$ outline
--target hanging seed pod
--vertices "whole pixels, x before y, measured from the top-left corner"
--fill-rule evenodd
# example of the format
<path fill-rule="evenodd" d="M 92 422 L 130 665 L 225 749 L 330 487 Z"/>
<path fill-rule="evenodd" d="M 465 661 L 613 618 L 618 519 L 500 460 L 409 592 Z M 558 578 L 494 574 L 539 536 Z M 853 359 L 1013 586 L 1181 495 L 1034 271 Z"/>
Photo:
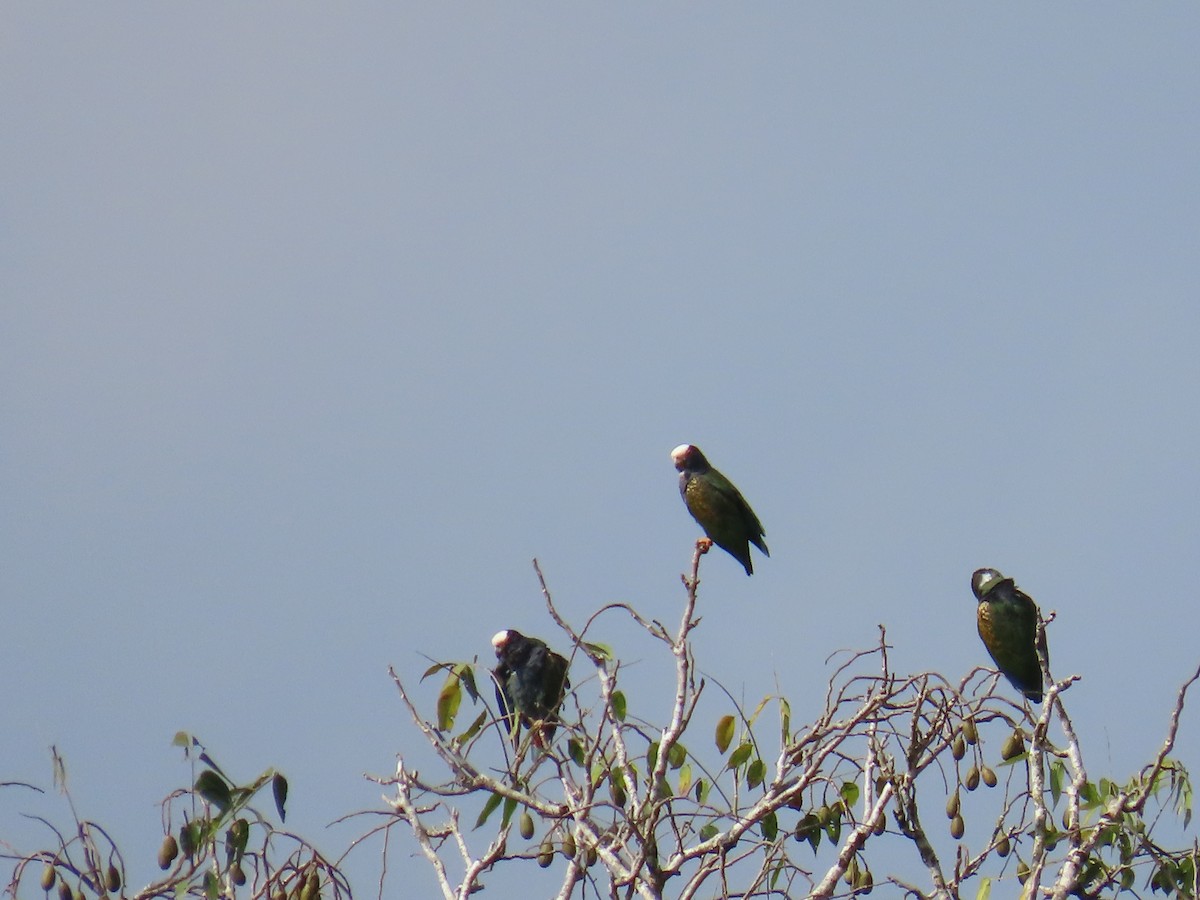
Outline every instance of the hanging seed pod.
<path fill-rule="evenodd" d="M 178 846 L 185 857 L 191 858 L 194 854 L 196 849 L 195 842 L 195 837 L 190 822 L 181 826 L 180 830 Z"/>
<path fill-rule="evenodd" d="M 878 836 L 884 834 L 886 827 L 886 815 L 881 811 L 876 821 L 873 830 L 873 835 Z"/>
<path fill-rule="evenodd" d="M 532 817 L 528 811 L 523 811 L 519 819 L 519 831 L 522 838 L 526 840 L 532 839 L 534 832 L 534 823 Z"/>
<path fill-rule="evenodd" d="M 869 869 L 862 872 L 854 885 L 855 889 L 858 894 L 866 895 L 871 893 L 873 889 L 873 877 Z"/>
<path fill-rule="evenodd" d="M 968 772 L 964 781 L 964 785 L 968 791 L 973 791 L 979 786 L 980 778 L 980 773 L 977 765 L 972 765 Z"/>
<path fill-rule="evenodd" d="M 550 837 L 547 835 L 540 846 L 537 858 L 537 863 L 541 868 L 545 868 L 549 867 L 553 860 L 554 850 Z"/>
<path fill-rule="evenodd" d="M 952 819 L 960 813 L 960 795 L 957 789 L 954 793 L 947 801 L 945 810 L 948 819 Z"/>
<path fill-rule="evenodd" d="M 989 766 L 985 765 L 981 768 L 980 772 L 983 783 L 989 788 L 994 787 L 998 784 L 996 773 Z"/>
<path fill-rule="evenodd" d="M 965 832 L 965 821 L 961 815 L 956 815 L 951 821 L 950 830 L 951 834 L 956 840 L 962 838 Z"/>
<path fill-rule="evenodd" d="M 60 882 L 58 892 L 59 900 L 73 900 L 73 892 L 70 886 L 64 881 Z"/>
<path fill-rule="evenodd" d="M 53 865 L 47 864 L 44 868 L 40 878 L 40 883 L 43 890 L 47 892 L 53 888 L 56 880 L 56 870 Z"/>
<path fill-rule="evenodd" d="M 1001 752 L 1002 759 L 1007 761 L 1016 758 L 1025 752 L 1024 737 L 1018 728 L 1014 730 L 1002 747 Z"/>
<path fill-rule="evenodd" d="M 121 886 L 121 881 L 120 874 L 114 864 L 110 863 L 107 869 L 105 878 L 107 889 L 111 892 L 115 893 L 119 891 Z"/>
<path fill-rule="evenodd" d="M 238 886 L 243 886 L 246 882 L 247 878 L 242 867 L 239 863 L 234 863 L 230 868 L 230 878 L 233 883 Z"/>
<path fill-rule="evenodd" d="M 847 885 L 853 886 L 856 882 L 860 874 L 859 866 L 856 858 L 852 858 L 849 863 L 844 874 L 843 879 Z"/>
<path fill-rule="evenodd" d="M 1003 858 L 1009 855 L 1011 848 L 1010 838 L 1006 832 L 996 841 L 996 851 L 999 856 Z"/>
<path fill-rule="evenodd" d="M 316 900 L 319 896 L 319 876 L 315 868 L 311 868 L 302 883 L 302 887 L 300 893 L 300 900 Z"/>
<path fill-rule="evenodd" d="M 568 831 L 563 838 L 561 849 L 564 856 L 574 859 L 577 851 L 576 842 L 572 833 Z"/>
<path fill-rule="evenodd" d="M 157 860 L 161 870 L 165 870 L 169 868 L 177 856 L 179 851 L 178 843 L 173 835 L 169 834 L 165 836 L 159 850 Z"/>
<path fill-rule="evenodd" d="M 966 750 L 966 746 L 964 738 L 962 734 L 959 734 L 954 740 L 951 748 L 952 754 L 955 760 L 960 760 L 964 757 Z"/>
<path fill-rule="evenodd" d="M 1029 866 L 1022 860 L 1017 867 L 1017 878 L 1020 884 L 1024 884 L 1028 879 L 1030 872 Z"/>
<path fill-rule="evenodd" d="M 963 721 L 962 733 L 968 745 L 975 745 L 978 740 L 978 734 L 976 725 L 973 718 L 968 718 Z"/>
<path fill-rule="evenodd" d="M 585 867 L 590 868 L 595 865 L 598 860 L 598 851 L 596 847 L 590 845 L 586 848 L 585 855 Z"/>

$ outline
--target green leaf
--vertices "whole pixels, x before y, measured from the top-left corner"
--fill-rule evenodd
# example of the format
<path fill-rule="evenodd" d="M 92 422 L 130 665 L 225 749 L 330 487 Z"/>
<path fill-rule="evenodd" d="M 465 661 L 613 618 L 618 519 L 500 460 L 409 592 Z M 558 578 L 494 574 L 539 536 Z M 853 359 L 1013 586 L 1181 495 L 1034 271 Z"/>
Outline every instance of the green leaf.
<path fill-rule="evenodd" d="M 1061 797 L 1063 777 L 1065 773 L 1065 765 L 1059 760 L 1054 760 L 1049 767 L 1049 781 L 1052 799 L 1052 806 L 1056 807 Z"/>
<path fill-rule="evenodd" d="M 232 793 L 228 784 L 213 770 L 204 770 L 198 777 L 195 784 L 195 790 L 207 801 L 217 807 L 221 813 L 225 812 L 232 803 Z"/>
<path fill-rule="evenodd" d="M 478 702 L 480 698 L 475 679 L 473 666 L 468 663 L 459 663 L 454 667 L 453 671 L 461 681 L 473 703 Z"/>
<path fill-rule="evenodd" d="M 722 716 L 718 721 L 715 733 L 715 742 L 719 753 L 724 754 L 730 745 L 734 736 L 735 728 L 735 718 L 731 715 Z"/>
<path fill-rule="evenodd" d="M 791 713 L 790 704 L 786 698 L 780 697 L 781 735 L 781 742 L 786 745 L 790 740 L 790 725 Z"/>
<path fill-rule="evenodd" d="M 486 802 L 473 828 L 477 829 L 483 825 L 494 811 L 499 807 L 503 799 L 501 795 L 493 793 Z"/>
<path fill-rule="evenodd" d="M 765 814 L 760 823 L 760 829 L 764 839 L 769 842 L 774 841 L 778 834 L 778 821 L 775 811 L 771 810 Z"/>
<path fill-rule="evenodd" d="M 502 827 L 508 825 L 515 810 L 518 804 L 515 798 L 510 797 L 504 799 L 504 808 L 502 820 Z"/>
<path fill-rule="evenodd" d="M 626 697 L 622 691 L 617 690 L 612 693 L 611 698 L 611 706 L 614 718 L 620 722 L 625 722 L 627 708 Z"/>
<path fill-rule="evenodd" d="M 186 748 L 190 746 L 192 739 L 188 733 L 184 731 L 177 731 L 172 740 L 172 745 Z"/>
<path fill-rule="evenodd" d="M 1164 861 L 1155 874 L 1158 884 L 1168 896 L 1170 895 L 1177 885 L 1177 880 L 1175 870 L 1173 864 L 1168 861 Z M 1154 884 L 1153 879 L 1151 884 Z"/>
<path fill-rule="evenodd" d="M 678 795 L 683 796 L 688 794 L 692 785 L 692 768 L 690 764 L 685 764 L 679 769 L 678 786 Z"/>
<path fill-rule="evenodd" d="M 1178 781 L 1175 786 L 1176 796 L 1175 810 L 1177 815 L 1182 814 L 1185 830 L 1189 827 L 1192 818 L 1193 792 L 1190 777 L 1181 765 L 1178 772 Z M 1173 768 L 1173 781 L 1175 771 Z"/>
<path fill-rule="evenodd" d="M 671 745 L 668 754 L 668 764 L 671 769 L 678 769 L 685 763 L 687 756 L 687 752 L 685 746 L 678 742 Z"/>
<path fill-rule="evenodd" d="M 488 717 L 488 713 L 485 709 L 477 717 L 466 730 L 456 737 L 455 741 L 460 744 L 464 743 L 474 737 L 481 729 L 486 722 Z"/>
<path fill-rule="evenodd" d="M 462 682 L 452 670 L 445 681 L 437 699 L 438 730 L 445 731 L 451 729 L 462 699 Z"/>
<path fill-rule="evenodd" d="M 193 820 L 181 826 L 179 837 L 179 849 L 186 857 L 191 858 L 195 853 L 201 841 L 201 828 L 199 820 Z"/>
<path fill-rule="evenodd" d="M 1081 803 L 1087 808 L 1094 808 L 1100 804 L 1100 799 L 1099 794 L 1094 783 L 1087 781 L 1080 787 L 1079 794 Z"/>
<path fill-rule="evenodd" d="M 847 810 L 852 809 L 858 802 L 860 795 L 860 790 L 857 783 L 848 781 L 843 783 L 839 791 L 841 797 L 844 805 Z"/>
<path fill-rule="evenodd" d="M 624 806 L 628 798 L 628 794 L 625 776 L 623 771 L 620 766 L 614 765 L 609 772 L 610 795 L 615 803 L 619 806 Z"/>
<path fill-rule="evenodd" d="M 1122 831 L 1117 834 L 1116 840 L 1120 862 L 1124 865 L 1129 865 L 1133 859 L 1132 839 L 1127 832 Z"/>
<path fill-rule="evenodd" d="M 229 779 L 213 759 L 204 751 L 202 749 L 197 758 L 203 763 L 216 772 L 228 781 L 232 782 L 232 779 Z"/>
<path fill-rule="evenodd" d="M 839 809 L 832 807 L 826 807 L 827 813 L 823 820 L 823 824 L 827 835 L 832 843 L 836 844 L 839 840 L 842 826 L 841 815 Z"/>
<path fill-rule="evenodd" d="M 982 877 L 976 896 L 976 900 L 989 900 L 990 896 L 992 880 L 990 877 Z"/>
<path fill-rule="evenodd" d="M 772 698 L 770 697 L 764 697 L 757 705 L 751 714 L 747 719 L 748 725 L 752 726 L 762 711 Z"/>
<path fill-rule="evenodd" d="M 275 804 L 280 817 L 281 822 L 286 820 L 285 806 L 288 792 L 288 782 L 285 776 L 280 773 L 275 773 L 272 780 L 272 788 Z"/>
<path fill-rule="evenodd" d="M 423 681 L 431 675 L 437 672 L 450 667 L 450 665 L 446 663 L 441 663 L 439 662 L 432 665 L 424 671 L 419 681 Z"/>
<path fill-rule="evenodd" d="M 649 773 L 654 770 L 657 762 L 660 744 L 656 741 L 649 744 L 647 751 L 647 768 Z"/>
<path fill-rule="evenodd" d="M 218 877 L 216 872 L 209 868 L 205 873 L 203 883 L 204 896 L 209 900 L 218 900 L 220 893 L 220 886 Z"/>
<path fill-rule="evenodd" d="M 718 834 L 718 827 L 713 823 L 708 823 L 701 827 L 699 834 L 701 841 L 707 841 L 714 837 Z"/>
<path fill-rule="evenodd" d="M 581 740 L 571 737 L 568 741 L 568 754 L 572 761 L 581 768 L 585 766 L 586 760 L 584 748 Z"/>
<path fill-rule="evenodd" d="M 772 891 L 776 890 L 780 878 L 784 873 L 786 869 L 785 865 L 782 862 L 773 868 L 772 874 L 769 883 L 769 885 Z"/>
<path fill-rule="evenodd" d="M 796 841 L 809 841 L 815 855 L 820 842 L 822 834 L 820 817 L 811 811 L 804 815 L 797 825 L 795 832 Z"/>
<path fill-rule="evenodd" d="M 697 803 L 701 804 L 705 804 L 710 790 L 710 784 L 704 779 L 700 779 L 696 781 L 694 788 L 694 793 Z"/>
<path fill-rule="evenodd" d="M 613 653 L 612 649 L 609 645 L 601 643 L 584 642 L 581 646 L 591 656 L 610 661 L 613 657 Z"/>
<path fill-rule="evenodd" d="M 729 769 L 737 769 L 747 761 L 753 752 L 753 746 L 748 740 L 739 745 L 730 756 L 726 768 Z"/>
<path fill-rule="evenodd" d="M 746 776 L 748 788 L 753 789 L 761 785 L 765 777 L 766 766 L 760 758 L 755 758 L 748 767 Z"/>

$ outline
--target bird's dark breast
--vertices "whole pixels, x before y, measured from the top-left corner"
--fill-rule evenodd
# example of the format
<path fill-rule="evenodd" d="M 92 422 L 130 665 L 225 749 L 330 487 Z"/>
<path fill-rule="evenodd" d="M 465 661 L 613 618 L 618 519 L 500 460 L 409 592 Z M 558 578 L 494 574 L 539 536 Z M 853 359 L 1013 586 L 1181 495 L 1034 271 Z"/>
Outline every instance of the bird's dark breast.
<path fill-rule="evenodd" d="M 720 502 L 723 498 L 716 492 L 707 488 L 699 478 L 692 478 L 685 483 L 681 483 L 681 492 L 690 513 L 703 525 L 707 528 L 715 524 L 715 517 L 725 511 L 724 505 Z"/>
<path fill-rule="evenodd" d="M 1041 671 L 1035 647 L 1036 635 L 1036 608 L 1026 597 L 1004 594 L 997 600 L 979 602 L 977 610 L 977 625 L 980 636 L 998 668 L 1024 694 L 1037 702 L 1041 699 Z"/>
<path fill-rule="evenodd" d="M 995 656 L 1024 658 L 1026 650 L 1033 652 L 1035 623 L 1020 605 L 1007 599 L 978 603 L 977 620 L 979 633 L 990 652 Z"/>

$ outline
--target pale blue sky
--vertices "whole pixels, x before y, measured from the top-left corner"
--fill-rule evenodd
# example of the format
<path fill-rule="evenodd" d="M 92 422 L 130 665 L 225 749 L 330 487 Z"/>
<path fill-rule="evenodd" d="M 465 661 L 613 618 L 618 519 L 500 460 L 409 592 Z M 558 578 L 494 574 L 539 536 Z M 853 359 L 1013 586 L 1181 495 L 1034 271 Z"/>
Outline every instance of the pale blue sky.
<path fill-rule="evenodd" d="M 191 4 L 64 5 L 9 3 L 0 17 L 0 260 L 1 600 L 5 614 L 0 778 L 49 783 L 48 745 L 65 753 L 79 806 L 149 862 L 157 842 L 157 800 L 186 777 L 168 740 L 188 728 L 239 775 L 277 764 L 293 779 L 292 825 L 337 851 L 354 830 L 321 831 L 337 814 L 377 805 L 378 790 L 360 779 L 417 745 L 384 671 L 390 662 L 413 680 L 432 658 L 490 658 L 489 636 L 505 626 L 551 636 L 529 560 L 539 557 L 562 609 L 576 621 L 613 599 L 673 619 L 696 528 L 681 505 L 668 451 L 693 441 L 742 488 L 764 523 L 772 554 L 750 579 L 723 553 L 705 560 L 699 665 L 749 701 L 782 689 L 800 720 L 821 701 L 831 651 L 869 646 L 886 623 L 898 668 L 959 675 L 987 659 L 974 631 L 970 573 L 997 566 L 1060 617 L 1049 632 L 1055 672 L 1085 676 L 1068 696 L 1095 772 L 1124 778 L 1157 747 L 1174 690 L 1198 663 L 1192 578 L 1200 538 L 1197 406 L 1200 370 L 1200 8 L 1193 4 L 807 5 Z M 0 835 L 20 827 L 17 812 L 64 809 L 0 792 Z M 626 647 L 649 685 L 667 669 L 643 639 Z M 1182 758 L 1198 769 L 1199 711 L 1186 717 Z"/>

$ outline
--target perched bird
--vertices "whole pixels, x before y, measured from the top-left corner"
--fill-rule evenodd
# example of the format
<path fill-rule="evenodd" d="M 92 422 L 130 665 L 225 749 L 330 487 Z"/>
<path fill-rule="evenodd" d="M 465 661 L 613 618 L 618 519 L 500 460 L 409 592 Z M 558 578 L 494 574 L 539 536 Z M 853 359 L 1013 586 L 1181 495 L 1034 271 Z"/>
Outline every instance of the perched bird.
<path fill-rule="evenodd" d="M 1038 607 L 1030 597 L 1016 587 L 1013 579 L 1005 577 L 996 569 L 982 568 L 973 573 L 971 580 L 972 591 L 977 599 L 977 626 L 979 635 L 998 668 L 1023 695 L 1035 703 L 1041 702 L 1043 695 L 1043 678 L 1038 656 L 1037 637 Z M 1046 653 L 1044 642 L 1040 648 Z"/>
<path fill-rule="evenodd" d="M 753 575 L 749 544 L 753 543 L 768 557 L 769 551 L 763 539 L 765 532 L 758 518 L 736 487 L 723 475 L 710 464 L 699 448 L 685 443 L 674 449 L 671 454 L 676 468 L 680 473 L 680 491 L 687 508 L 711 541 L 729 553 L 744 566 L 747 575 Z"/>
<path fill-rule="evenodd" d="M 533 731 L 534 746 L 545 747 L 552 738 L 558 721 L 557 714 L 569 685 L 567 675 L 569 663 L 565 657 L 549 649 L 545 642 L 511 629 L 497 632 L 492 641 L 499 663 L 492 673 L 495 682 L 497 703 L 515 744 L 522 724 Z"/>

